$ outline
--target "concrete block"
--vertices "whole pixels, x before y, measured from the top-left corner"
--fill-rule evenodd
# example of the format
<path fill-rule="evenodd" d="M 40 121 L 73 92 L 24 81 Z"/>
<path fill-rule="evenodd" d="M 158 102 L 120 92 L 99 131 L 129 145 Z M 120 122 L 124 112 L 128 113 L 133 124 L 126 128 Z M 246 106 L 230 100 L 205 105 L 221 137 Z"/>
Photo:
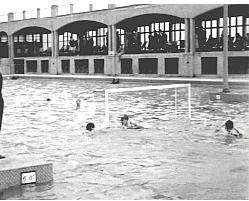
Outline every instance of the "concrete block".
<path fill-rule="evenodd" d="M 0 160 L 0 190 L 9 188 L 10 187 L 23 185 L 27 183 L 39 183 L 39 184 L 48 182 L 53 180 L 53 164 L 51 163 L 46 163 L 43 161 L 39 161 L 36 159 L 29 158 L 23 159 L 11 158 L 7 157 Z M 24 178 L 22 177 L 27 176 Z M 24 174 L 27 173 L 29 174 Z"/>
<path fill-rule="evenodd" d="M 249 100 L 249 94 L 241 94 L 229 92 L 229 93 L 218 92 L 214 93 L 216 92 L 212 93 L 209 93 L 210 100 L 215 101 L 221 101 L 230 103 L 235 102 L 248 102 Z"/>

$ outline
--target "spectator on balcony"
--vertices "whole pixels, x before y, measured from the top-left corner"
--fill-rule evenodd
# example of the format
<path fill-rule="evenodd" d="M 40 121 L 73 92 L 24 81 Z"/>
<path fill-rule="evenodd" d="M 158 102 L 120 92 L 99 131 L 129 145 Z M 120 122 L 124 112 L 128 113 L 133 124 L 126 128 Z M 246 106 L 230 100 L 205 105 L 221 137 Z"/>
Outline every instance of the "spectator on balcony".
<path fill-rule="evenodd" d="M 73 39 L 72 34 L 69 41 L 69 48 L 70 52 L 75 53 L 76 51 L 76 49 L 77 41 Z"/>
<path fill-rule="evenodd" d="M 197 37 L 198 47 L 200 50 L 203 50 L 204 44 L 205 46 L 206 38 L 206 33 L 203 28 L 204 27 L 200 26 L 198 28 L 197 26 L 196 33 Z"/>
<path fill-rule="evenodd" d="M 87 50 L 88 48 L 88 53 L 91 53 L 89 54 L 93 53 L 94 41 L 92 37 L 91 36 L 88 40 L 88 46 Z"/>
<path fill-rule="evenodd" d="M 246 50 L 249 50 L 249 33 L 247 33 L 246 36 L 245 41 L 245 45 L 244 45 Z"/>
<path fill-rule="evenodd" d="M 101 48 L 101 52 L 104 54 L 108 54 L 108 47 L 105 45 L 104 44 Z"/>
<path fill-rule="evenodd" d="M 154 48 L 154 38 L 152 34 L 149 34 L 148 39 L 149 43 L 148 41 L 148 48 L 149 50 L 153 50 Z"/>
<path fill-rule="evenodd" d="M 245 39 L 238 33 L 236 33 L 236 38 L 234 44 L 235 51 L 236 50 L 242 50 L 244 42 L 245 42 Z"/>
<path fill-rule="evenodd" d="M 154 48 L 155 50 L 159 50 L 159 35 L 155 29 L 154 31 Z"/>
<path fill-rule="evenodd" d="M 159 43 L 160 49 L 165 50 L 166 50 L 167 39 L 167 35 L 165 34 L 166 33 L 161 30 L 159 30 Z"/>
<path fill-rule="evenodd" d="M 216 47 L 216 44 L 217 46 L 215 39 L 211 36 L 213 35 L 209 35 L 209 37 L 205 45 L 205 50 L 210 51 L 215 47 Z"/>
<path fill-rule="evenodd" d="M 116 35 L 116 39 L 117 45 L 116 43 L 117 49 L 117 51 L 120 47 L 121 43 L 119 32 L 117 30 Z"/>

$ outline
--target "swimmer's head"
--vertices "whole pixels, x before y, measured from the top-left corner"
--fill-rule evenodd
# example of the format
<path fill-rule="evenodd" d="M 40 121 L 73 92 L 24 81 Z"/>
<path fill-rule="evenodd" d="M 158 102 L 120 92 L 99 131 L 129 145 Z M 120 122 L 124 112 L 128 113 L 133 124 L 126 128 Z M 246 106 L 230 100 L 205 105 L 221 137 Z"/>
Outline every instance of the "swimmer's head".
<path fill-rule="evenodd" d="M 233 129 L 234 127 L 233 122 L 231 120 L 227 120 L 229 121 L 226 121 L 225 125 L 225 129 L 228 130 L 228 131 Z"/>
<path fill-rule="evenodd" d="M 124 115 L 123 118 L 124 120 L 128 120 L 129 119 L 128 115 Z"/>
<path fill-rule="evenodd" d="M 49 101 L 52 99 L 48 98 L 45 100 Z"/>
<path fill-rule="evenodd" d="M 128 119 L 128 115 L 123 115 L 125 116 L 121 117 L 121 121 L 122 125 L 126 125 L 128 121 L 129 117 Z"/>
<path fill-rule="evenodd" d="M 94 123 L 88 123 L 86 126 L 86 130 L 90 131 L 94 130 L 95 126 Z"/>

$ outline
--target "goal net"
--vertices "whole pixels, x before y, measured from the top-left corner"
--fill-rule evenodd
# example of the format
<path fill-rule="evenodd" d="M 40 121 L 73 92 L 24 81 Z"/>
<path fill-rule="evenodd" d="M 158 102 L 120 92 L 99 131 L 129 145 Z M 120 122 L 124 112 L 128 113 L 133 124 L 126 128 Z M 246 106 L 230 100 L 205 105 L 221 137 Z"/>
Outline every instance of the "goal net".
<path fill-rule="evenodd" d="M 110 124 L 115 125 L 120 124 L 120 117 L 126 114 L 137 122 L 142 124 L 143 127 L 145 122 L 149 122 L 150 126 L 151 124 L 170 120 L 174 118 L 191 118 L 191 84 L 172 84 L 170 85 L 166 85 L 148 86 L 125 88 L 121 88 L 105 89 L 105 112 L 104 127 L 110 127 Z"/>

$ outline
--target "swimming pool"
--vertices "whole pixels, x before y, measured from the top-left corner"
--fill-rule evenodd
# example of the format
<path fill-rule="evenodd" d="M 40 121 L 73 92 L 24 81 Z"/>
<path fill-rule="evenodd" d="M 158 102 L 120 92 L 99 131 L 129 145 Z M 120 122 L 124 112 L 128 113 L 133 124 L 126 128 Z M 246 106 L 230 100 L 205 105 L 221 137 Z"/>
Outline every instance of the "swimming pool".
<path fill-rule="evenodd" d="M 249 128 L 248 115 L 248 103 L 226 103 L 209 101 L 207 92 L 217 90 L 217 87 L 208 86 L 192 87 L 192 118 L 190 122 L 183 118 L 185 111 L 176 116 L 171 98 L 168 102 L 157 95 L 138 93 L 129 93 L 110 97 L 113 111 L 112 128 L 98 131 L 93 135 L 83 135 L 78 123 L 80 112 L 88 111 L 84 116 L 91 116 L 94 110 L 96 122 L 101 123 L 104 113 L 102 105 L 104 98 L 102 89 L 120 87 L 142 86 L 144 83 L 122 83 L 118 85 L 112 85 L 106 82 L 73 80 L 29 79 L 20 79 L 16 80 L 3 80 L 3 95 L 5 103 L 0 145 L 2 155 L 10 156 L 39 158 L 44 159 L 54 164 L 54 182 L 45 184 L 25 186 L 3 191 L 0 195 L 0 199 L 249 199 L 248 159 L 249 147 L 248 133 Z M 245 138 L 239 139 L 228 137 L 222 134 L 215 135 L 214 130 L 216 126 L 222 123 L 230 116 L 234 118 L 235 126 L 240 130 L 244 130 Z M 130 114 L 132 118 L 139 123 L 149 125 L 146 130 L 124 130 L 119 127 L 118 114 Z M 93 93 L 95 97 L 95 105 L 85 105 L 81 111 L 75 110 L 77 97 L 81 97 L 83 102 L 91 99 Z M 179 104 L 185 104 L 186 100 L 179 95 Z M 240 88 L 235 90 L 247 92 L 247 89 Z"/>

